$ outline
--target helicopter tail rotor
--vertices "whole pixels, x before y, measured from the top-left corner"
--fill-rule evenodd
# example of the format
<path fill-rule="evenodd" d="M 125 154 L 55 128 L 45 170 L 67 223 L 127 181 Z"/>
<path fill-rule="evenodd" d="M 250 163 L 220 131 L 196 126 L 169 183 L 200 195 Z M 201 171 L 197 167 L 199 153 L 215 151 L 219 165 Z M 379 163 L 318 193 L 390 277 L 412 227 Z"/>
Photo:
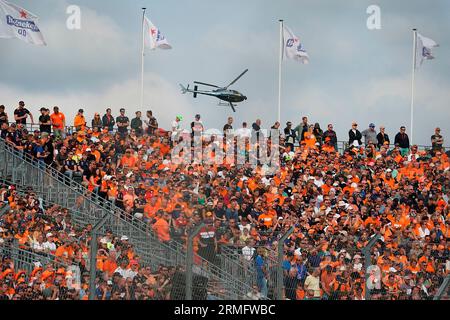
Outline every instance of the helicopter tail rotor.
<path fill-rule="evenodd" d="M 197 94 L 198 86 L 194 86 L 193 97 L 196 98 L 197 98 Z"/>
<path fill-rule="evenodd" d="M 179 84 L 181 88 L 182 94 L 183 94 L 187 93 L 189 89 L 189 84 L 186 89 L 186 87 L 185 87 L 181 84 Z"/>

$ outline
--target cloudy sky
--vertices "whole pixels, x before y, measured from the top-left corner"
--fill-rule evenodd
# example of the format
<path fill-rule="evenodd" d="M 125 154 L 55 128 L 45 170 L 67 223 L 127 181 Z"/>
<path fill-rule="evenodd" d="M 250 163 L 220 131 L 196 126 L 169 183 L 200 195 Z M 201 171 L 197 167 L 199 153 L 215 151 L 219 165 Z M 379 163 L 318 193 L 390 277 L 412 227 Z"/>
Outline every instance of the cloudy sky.
<path fill-rule="evenodd" d="M 325 128 L 327 123 L 334 123 L 340 141 L 347 138 L 351 122 L 356 120 L 363 130 L 372 121 L 378 126 L 384 124 L 392 139 L 402 124 L 410 127 L 410 97 L 412 58 L 412 28 L 416 27 L 422 34 L 435 40 L 441 47 L 434 49 L 435 60 L 425 62 L 416 74 L 416 87 L 414 143 L 429 145 L 435 126 L 440 126 L 448 146 L 450 138 L 450 18 L 450 0 L 388 0 L 369 1 L 363 0 L 231 0 L 227 1 L 193 0 L 148 1 L 144 0 L 9 0 L 39 16 L 41 29 L 47 42 L 48 47 L 36 47 L 15 39 L 0 41 L 0 104 L 5 104 L 11 114 L 19 99 L 24 101 L 36 117 L 40 107 L 59 105 L 71 123 L 77 108 L 84 108 L 89 122 L 94 112 L 104 113 L 105 107 L 111 107 L 116 115 L 120 107 L 125 107 L 130 118 L 140 107 L 140 53 L 141 7 L 148 7 L 147 15 L 172 44 L 173 50 L 148 51 L 145 58 L 145 109 L 152 109 L 162 127 L 169 128 L 171 120 L 178 114 L 184 115 L 186 127 L 196 113 L 200 113 L 207 128 L 221 128 L 229 115 L 234 116 L 236 124 L 261 118 L 264 127 L 270 127 L 277 118 L 279 19 L 283 20 L 302 41 L 310 56 L 310 65 L 302 65 L 292 61 L 283 61 L 282 126 L 288 120 L 298 123 L 304 114 Z M 178 86 L 197 80 L 225 86 L 246 68 L 250 71 L 232 87 L 248 95 L 248 100 L 239 105 L 235 115 L 229 108 L 218 106 L 215 98 L 203 96 L 194 100 L 191 95 L 182 95 Z M 81 30 L 68 30 L 66 9 L 71 3 L 81 7 Z M 374 3 L 381 8 L 381 30 L 368 30 L 366 8 Z"/>

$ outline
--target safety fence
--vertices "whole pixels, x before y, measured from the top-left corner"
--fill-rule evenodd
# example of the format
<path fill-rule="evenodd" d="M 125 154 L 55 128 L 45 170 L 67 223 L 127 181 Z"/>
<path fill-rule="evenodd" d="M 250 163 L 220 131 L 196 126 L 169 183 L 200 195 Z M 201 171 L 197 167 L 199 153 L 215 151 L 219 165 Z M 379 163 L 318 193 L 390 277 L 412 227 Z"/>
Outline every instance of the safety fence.
<path fill-rule="evenodd" d="M 98 227 L 98 236 L 110 229 L 115 235 L 127 235 L 145 265 L 156 267 L 160 265 L 172 266 L 178 269 L 173 281 L 171 298 L 176 299 L 367 299 L 392 298 L 381 290 L 381 280 L 372 249 L 379 241 L 380 235 L 374 235 L 365 248 L 359 249 L 351 244 L 341 248 L 344 262 L 341 266 L 350 265 L 352 269 L 346 268 L 334 269 L 341 273 L 342 277 L 336 277 L 324 286 L 317 283 L 328 276 L 329 268 L 322 268 L 318 263 L 323 255 L 326 261 L 327 252 L 302 252 L 303 258 L 294 260 L 284 245 L 292 233 L 292 229 L 277 235 L 276 246 L 260 246 L 244 247 L 215 245 L 208 240 L 208 229 L 206 225 L 198 225 L 189 230 L 186 242 L 160 242 L 145 222 L 129 216 L 111 202 L 102 199 L 82 186 L 50 167 L 42 167 L 34 160 L 10 146 L 2 140 L 0 144 L 0 177 L 3 183 L 15 185 L 20 191 L 25 192 L 30 188 L 41 197 L 46 205 L 56 204 L 69 209 L 74 223 L 79 226 L 93 225 Z M 15 262 L 29 268 L 33 262 L 43 259 L 41 255 L 25 255 L 24 249 L 4 246 L 1 251 L 11 256 Z M 448 277 L 440 278 L 444 281 L 438 281 L 429 292 L 429 297 L 436 299 L 445 299 L 448 295 Z M 351 261 L 355 255 L 360 253 L 365 259 L 357 263 Z M 96 249 L 91 244 L 91 254 L 96 258 Z M 330 261 L 330 265 L 336 265 L 336 261 Z M 98 237 L 94 237 L 94 242 L 98 241 Z"/>
<path fill-rule="evenodd" d="M 61 206 L 72 211 L 74 223 L 79 225 L 94 224 L 104 217 L 109 217 L 101 227 L 100 232 L 110 229 L 113 233 L 128 236 L 144 263 L 151 266 L 164 265 L 177 267 L 186 265 L 186 245 L 175 241 L 167 242 L 160 242 L 149 226 L 144 221 L 134 218 L 110 202 L 89 191 L 83 186 L 49 166 L 43 166 L 35 160 L 19 150 L 15 149 L 3 140 L 0 140 L 0 176 L 2 180 L 25 190 L 30 187 L 40 196 L 47 201 Z M 213 296 L 224 299 L 237 299 L 245 295 L 252 288 L 245 282 L 241 282 L 225 270 L 221 269 L 221 263 L 214 264 L 199 255 L 198 262 L 195 266 L 196 273 L 208 277 L 208 284 Z M 228 258 L 224 257 L 222 261 Z"/>
<path fill-rule="evenodd" d="M 338 140 L 335 145 L 336 151 L 342 154 L 348 149 L 350 145 L 348 141 L 342 140 Z M 40 131 L 40 125 L 35 123 L 31 124 L 32 123 L 28 123 L 22 126 L 30 133 L 36 131 L 34 130 Z M 74 126 L 65 126 L 64 131 L 65 134 L 72 134 L 81 131 L 80 129 Z M 429 145 L 417 145 L 419 151 L 427 151 L 433 148 Z M 85 126 L 83 131 L 92 131 L 94 127 Z M 114 127 L 110 133 L 117 133 L 117 127 Z M 389 146 L 390 150 L 396 146 L 390 142 Z M 450 147 L 443 146 L 443 151 L 450 149 Z M 9 124 L 15 124 L 15 122 L 9 122 Z M 168 133 L 164 129 L 163 132 Z M 206 132 L 204 136 L 207 136 Z"/>
<path fill-rule="evenodd" d="M 15 241 L 10 242 L 6 242 L 0 245 L 0 255 L 3 257 L 8 257 L 13 261 L 15 270 L 21 270 L 25 271 L 29 273 L 38 266 L 45 267 L 51 265 L 55 270 L 59 268 L 67 269 L 71 266 L 79 268 L 77 264 L 69 265 L 57 258 L 53 255 L 49 253 L 40 252 L 40 253 L 35 252 L 29 247 L 21 246 Z"/>
<path fill-rule="evenodd" d="M 373 249 L 382 243 L 380 234 L 375 234 L 363 249 L 358 249 L 350 244 L 341 248 L 336 262 L 325 252 L 317 253 L 324 256 L 324 260 L 329 262 L 329 267 L 315 264 L 314 252 L 301 252 L 307 259 L 295 258 L 285 250 L 284 243 L 292 233 L 292 228 L 280 236 L 277 245 L 278 252 L 265 246 L 238 247 L 234 246 L 220 246 L 216 248 L 200 238 L 207 228 L 207 225 L 201 224 L 190 230 L 187 242 L 186 263 L 176 266 L 176 272 L 172 279 L 170 293 L 170 299 L 189 300 L 221 299 L 227 296 L 227 289 L 220 280 L 218 265 L 233 271 L 233 277 L 238 278 L 256 272 L 256 276 L 251 279 L 251 289 L 244 294 L 234 297 L 239 300 L 287 299 L 292 300 L 343 300 L 402 299 L 383 285 L 384 275 L 377 265 L 378 258 Z M 52 265 L 55 270 L 60 267 L 67 269 L 77 267 L 72 263 L 65 263 L 53 255 L 46 253 L 37 253 L 29 248 L 21 247 L 15 241 L 0 246 L 0 255 L 10 257 L 15 264 L 15 268 L 30 271 L 39 263 L 43 266 Z M 430 299 L 448 299 L 449 289 L 449 276 L 434 285 L 435 290 L 430 289 Z M 90 245 L 91 261 L 87 261 L 86 268 L 90 270 L 90 275 L 97 275 L 95 241 Z M 109 218 L 91 220 L 95 226 L 110 227 Z M 236 263 L 232 266 L 223 264 L 222 257 L 233 256 Z M 236 289 L 240 284 L 239 280 L 227 284 Z M 102 231 L 93 237 L 98 241 L 105 229 L 97 228 Z M 47 207 L 55 204 L 43 200 L 42 204 Z M 71 210 L 70 215 L 75 216 L 81 213 Z M 3 214 L 7 206 L 0 210 Z M 18 189 L 19 192 L 31 191 Z M 249 287 L 240 288 L 241 292 Z"/>

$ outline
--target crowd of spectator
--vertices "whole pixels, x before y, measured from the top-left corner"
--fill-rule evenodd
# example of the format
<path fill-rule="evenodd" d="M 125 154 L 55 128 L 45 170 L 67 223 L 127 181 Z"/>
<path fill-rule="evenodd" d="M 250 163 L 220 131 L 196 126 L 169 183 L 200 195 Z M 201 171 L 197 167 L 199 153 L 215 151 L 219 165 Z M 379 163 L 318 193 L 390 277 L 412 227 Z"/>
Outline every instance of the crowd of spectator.
<path fill-rule="evenodd" d="M 169 131 L 161 130 L 151 111 L 147 111 L 147 120 L 142 121 L 140 111 L 130 123 L 123 108 L 115 120 L 109 108 L 102 118 L 97 113 L 88 128 L 81 108 L 74 120 L 74 130 L 63 130 L 67 123 L 56 106 L 53 114 L 40 120 L 41 130 L 27 133 L 25 123 L 29 113 L 22 102 L 14 112 L 16 123 L 9 124 L 7 116 L 0 106 L 1 135 L 6 141 L 46 165 L 53 166 L 69 177 L 77 179 L 92 192 L 122 208 L 129 219 L 139 219 L 148 224 L 162 242 L 184 241 L 188 230 L 201 222 L 206 224 L 195 240 L 194 249 L 198 255 L 212 262 L 221 245 L 241 247 L 242 256 L 253 264 L 257 275 L 257 291 L 252 297 L 267 297 L 274 277 L 269 272 L 267 255 L 274 250 L 281 235 L 293 226 L 295 232 L 284 242 L 285 259 L 283 264 L 286 299 L 364 299 L 366 288 L 365 271 L 369 266 L 363 264 L 363 249 L 374 234 L 382 235 L 372 250 L 370 275 L 368 285 L 372 299 L 431 299 L 450 270 L 448 238 L 449 234 L 450 161 L 443 147 L 444 140 L 438 127 L 431 139 L 432 145 L 429 150 L 419 150 L 416 145 L 411 145 L 405 127 L 401 126 L 392 146 L 383 126 L 378 134 L 373 123 L 361 133 L 355 121 L 349 131 L 348 148 L 338 153 L 337 136 L 331 123 L 324 132 L 318 123 L 310 125 L 306 116 L 295 129 L 290 121 L 282 131 L 278 122 L 271 127 L 280 133 L 280 168 L 275 174 L 264 172 L 263 166 L 197 163 L 178 165 L 170 161 L 171 151 L 183 137 L 183 116 L 177 116 Z M 257 119 L 249 128 L 245 122 L 241 128 L 234 130 L 232 116 L 224 126 L 224 136 L 232 130 L 236 135 L 246 137 L 249 144 L 254 134 L 263 134 L 261 120 Z M 205 131 L 201 117 L 197 114 L 190 127 L 192 136 Z M 202 137 L 203 146 L 215 145 L 221 137 L 216 134 Z M 42 112 L 48 116 L 49 110 L 43 107 Z"/>
<path fill-rule="evenodd" d="M 55 205 L 45 208 L 32 190 L 20 195 L 12 184 L 8 187 L 0 188 L 1 207 L 8 205 L 8 209 L 0 218 L 0 250 L 2 254 L 0 262 L 0 300 L 87 300 L 89 295 L 89 253 L 92 225 L 82 228 L 77 228 L 72 222 L 69 210 Z M 119 236 L 108 230 L 103 236 L 98 238 L 97 271 L 95 293 L 95 300 L 165 300 L 171 297 L 173 275 L 177 270 L 173 267 L 160 266 L 156 270 L 144 265 L 125 235 Z M 30 271 L 15 268 L 13 257 L 10 250 L 5 250 L 14 246 L 21 250 L 18 255 L 24 257 L 27 252 L 33 253 L 34 265 Z"/>

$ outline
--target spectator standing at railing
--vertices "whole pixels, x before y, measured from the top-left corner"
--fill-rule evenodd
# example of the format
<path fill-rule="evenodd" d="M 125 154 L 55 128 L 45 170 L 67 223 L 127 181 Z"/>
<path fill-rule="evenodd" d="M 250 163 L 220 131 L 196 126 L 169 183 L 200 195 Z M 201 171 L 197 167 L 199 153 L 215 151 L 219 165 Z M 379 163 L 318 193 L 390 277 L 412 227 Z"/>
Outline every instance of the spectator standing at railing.
<path fill-rule="evenodd" d="M 253 142 L 257 143 L 259 140 L 261 136 L 262 139 L 263 135 L 261 129 L 261 121 L 262 120 L 258 119 L 252 124 L 252 142 Z M 259 150 L 258 152 L 258 159 L 259 157 Z"/>
<path fill-rule="evenodd" d="M 268 290 L 268 283 L 267 285 L 268 278 L 267 263 L 265 257 L 265 249 L 262 247 L 258 247 L 257 250 L 257 255 L 255 259 L 255 265 L 257 277 L 257 283 L 258 289 L 261 293 L 262 299 L 267 298 Z"/>
<path fill-rule="evenodd" d="M 126 115 L 125 117 L 125 110 L 126 109 L 122 108 L 120 110 L 120 115 L 116 118 L 116 122 L 118 129 L 118 133 L 123 137 L 125 137 L 128 133 L 128 129 L 129 123 L 130 125 L 129 119 Z"/>
<path fill-rule="evenodd" d="M 103 123 L 101 117 L 100 119 L 100 114 L 96 112 L 93 119 L 92 119 L 91 123 L 91 127 L 94 131 L 94 128 L 98 128 L 98 129 L 100 132 L 103 127 Z"/>
<path fill-rule="evenodd" d="M 149 135 L 154 135 L 155 132 L 158 128 L 158 124 L 157 120 L 153 115 L 151 110 L 148 110 L 146 114 L 147 118 L 147 120 L 144 120 L 145 123 L 147 127 L 146 129 L 146 133 Z"/>
<path fill-rule="evenodd" d="M 249 138 L 251 137 L 251 128 L 250 130 L 247 126 L 247 122 L 243 122 L 242 124 L 242 128 L 238 128 L 235 132 L 236 137 Z"/>
<path fill-rule="evenodd" d="M 64 139 L 65 137 L 65 125 L 66 127 L 65 115 L 61 112 L 59 111 L 59 107 L 54 105 L 53 112 L 50 117 L 53 128 L 53 134 L 54 134 L 56 138 L 60 138 Z"/>
<path fill-rule="evenodd" d="M 115 122 L 115 120 L 111 113 L 111 109 L 109 108 L 106 109 L 106 114 L 103 115 L 102 120 L 103 127 L 107 127 L 109 132 L 112 132 L 114 128 Z"/>
<path fill-rule="evenodd" d="M 226 135 L 228 131 L 228 130 L 232 130 L 233 128 L 232 124 L 233 122 L 233 117 L 228 117 L 227 122 L 224 126 L 223 129 L 224 136 L 226 136 Z"/>
<path fill-rule="evenodd" d="M 384 126 L 380 126 L 380 131 L 377 135 L 377 146 L 379 150 L 384 144 L 390 145 L 390 141 L 389 137 L 385 132 L 385 128 Z"/>
<path fill-rule="evenodd" d="M 295 130 L 297 134 L 297 138 L 299 142 L 299 143 L 304 140 L 304 135 L 308 130 L 309 126 L 308 123 L 308 119 L 305 115 L 302 119 L 302 122 L 297 126 L 293 129 Z"/>
<path fill-rule="evenodd" d="M 432 149 L 433 151 L 442 150 L 443 145 L 444 141 L 443 137 L 440 133 L 440 129 L 438 126 L 435 130 L 435 134 L 431 136 Z"/>
<path fill-rule="evenodd" d="M 18 124 L 22 124 L 26 125 L 26 120 L 29 114 L 31 120 L 31 124 L 34 124 L 34 120 L 32 115 L 29 110 L 25 108 L 25 104 L 24 101 L 20 101 L 19 104 L 18 108 L 16 108 L 14 112 L 14 117 L 17 125 Z"/>
<path fill-rule="evenodd" d="M 41 133 L 44 132 L 48 132 L 46 133 L 51 134 L 51 121 L 49 113 L 49 109 L 42 107 L 40 110 L 41 114 L 39 118 L 39 129 Z"/>
<path fill-rule="evenodd" d="M 394 144 L 398 144 L 400 149 L 401 155 L 404 156 L 409 152 L 410 144 L 408 135 L 406 134 L 406 130 L 405 126 L 401 126 L 400 128 L 400 132 L 397 133 L 395 137 Z"/>
<path fill-rule="evenodd" d="M 333 130 L 333 126 L 332 124 L 328 124 L 327 129 L 324 133 L 323 131 L 322 140 L 324 142 L 326 142 L 326 139 L 329 138 L 330 144 L 334 146 L 336 151 L 338 151 L 337 140 L 337 135 L 335 131 Z"/>
<path fill-rule="evenodd" d="M 142 136 L 143 132 L 143 123 L 141 119 L 142 113 L 141 115 L 141 111 L 138 111 L 135 113 L 136 117 L 131 120 L 131 129 L 135 131 L 136 136 L 138 137 Z"/>
<path fill-rule="evenodd" d="M 364 138 L 364 141 L 366 146 L 370 143 L 374 144 L 375 145 L 378 143 L 376 130 L 375 129 L 375 124 L 371 123 L 369 124 L 369 128 L 362 131 L 361 134 Z"/>
<path fill-rule="evenodd" d="M 358 147 L 362 145 L 362 140 L 361 142 L 362 136 L 361 132 L 357 129 L 358 124 L 355 122 L 352 123 L 352 127 L 349 131 L 349 147 L 354 146 Z"/>
<path fill-rule="evenodd" d="M 5 107 L 4 105 L 0 105 L 0 127 L 4 124 L 2 123 L 7 123 L 8 125 L 8 116 L 5 111 Z"/>
<path fill-rule="evenodd" d="M 315 123 L 313 130 L 313 135 L 315 136 L 316 140 L 319 144 L 321 147 L 322 143 L 323 131 L 320 127 L 320 125 L 319 123 Z"/>
<path fill-rule="evenodd" d="M 81 131 L 85 129 L 86 125 L 86 120 L 84 116 L 84 111 L 83 109 L 79 109 L 77 114 L 74 119 L 74 126 L 76 130 L 77 131 Z"/>
<path fill-rule="evenodd" d="M 290 150 L 294 150 L 294 145 L 297 138 L 296 133 L 297 132 L 293 129 L 292 128 L 292 122 L 290 121 L 289 120 L 286 124 L 286 128 L 284 128 L 285 143 L 285 147 L 290 147 Z"/>

